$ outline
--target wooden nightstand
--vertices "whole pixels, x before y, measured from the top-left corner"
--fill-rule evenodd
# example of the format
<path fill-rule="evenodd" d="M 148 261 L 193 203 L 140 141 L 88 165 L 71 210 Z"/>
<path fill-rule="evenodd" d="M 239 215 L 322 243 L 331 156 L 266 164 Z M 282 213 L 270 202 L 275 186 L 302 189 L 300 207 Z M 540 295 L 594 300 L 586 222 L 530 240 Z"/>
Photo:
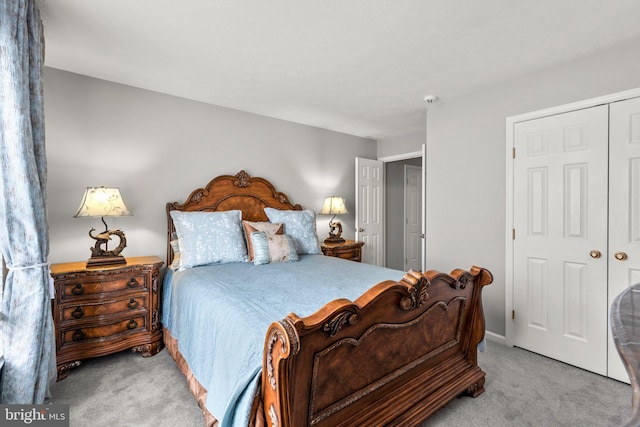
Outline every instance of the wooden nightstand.
<path fill-rule="evenodd" d="M 364 244 L 364 242 L 359 241 L 347 240 L 343 243 L 324 243 L 321 245 L 321 249 L 324 255 L 336 257 L 354 261 L 361 262 L 361 249 Z"/>
<path fill-rule="evenodd" d="M 80 365 L 81 360 L 129 349 L 146 357 L 156 355 L 162 348 L 162 333 L 160 321 L 160 295 L 159 270 L 163 263 L 157 256 L 127 258 L 126 265 L 92 267 L 87 269 L 85 261 L 79 262 L 55 264 L 51 266 L 51 272 L 55 285 L 55 295 L 53 310 L 56 338 L 58 380 L 66 378 L 70 369 Z"/>

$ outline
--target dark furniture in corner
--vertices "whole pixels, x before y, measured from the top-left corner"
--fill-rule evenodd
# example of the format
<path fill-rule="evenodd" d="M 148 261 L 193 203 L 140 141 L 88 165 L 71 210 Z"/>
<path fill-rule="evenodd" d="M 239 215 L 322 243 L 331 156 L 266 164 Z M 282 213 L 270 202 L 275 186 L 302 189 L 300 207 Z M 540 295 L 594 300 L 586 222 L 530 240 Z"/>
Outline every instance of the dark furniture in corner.
<path fill-rule="evenodd" d="M 58 380 L 66 378 L 70 369 L 80 365 L 82 360 L 128 349 L 139 352 L 146 357 L 156 355 L 162 348 L 162 330 L 160 322 L 160 300 L 159 269 L 164 264 L 160 258 L 153 256 L 128 258 L 125 265 L 86 268 L 86 261 L 55 264 L 51 265 L 51 274 L 54 280 L 56 294 L 53 305 L 53 311 L 56 340 Z"/>

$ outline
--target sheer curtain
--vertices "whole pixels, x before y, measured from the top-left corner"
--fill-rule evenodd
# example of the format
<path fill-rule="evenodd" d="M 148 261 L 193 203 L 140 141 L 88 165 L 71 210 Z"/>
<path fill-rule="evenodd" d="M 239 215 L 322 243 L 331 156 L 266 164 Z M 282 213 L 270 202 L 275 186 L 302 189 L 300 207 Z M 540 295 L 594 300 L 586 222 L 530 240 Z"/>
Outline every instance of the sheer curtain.
<path fill-rule="evenodd" d="M 46 214 L 46 158 L 45 154 L 42 74 L 44 54 L 43 28 L 35 0 L 0 0 L 0 250 L 8 269 L 2 288 L 0 322 L 0 363 L 2 363 L 0 385 L 0 403 L 42 404 L 49 396 L 49 385 L 55 378 L 55 343 L 50 301 L 50 278 L 47 260 L 49 248 Z"/>

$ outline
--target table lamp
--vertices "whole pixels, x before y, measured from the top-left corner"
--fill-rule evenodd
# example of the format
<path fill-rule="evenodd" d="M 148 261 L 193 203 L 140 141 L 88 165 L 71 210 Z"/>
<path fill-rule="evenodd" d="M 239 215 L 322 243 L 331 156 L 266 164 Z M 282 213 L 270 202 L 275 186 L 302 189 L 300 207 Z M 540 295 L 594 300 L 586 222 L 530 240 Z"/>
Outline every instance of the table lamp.
<path fill-rule="evenodd" d="M 342 243 L 346 241 L 341 236 L 342 230 L 342 226 L 340 222 L 335 220 L 335 216 L 339 214 L 347 214 L 348 212 L 345 205 L 343 197 L 332 196 L 326 198 L 319 214 L 322 215 L 333 215 L 333 216 L 329 223 L 329 237 L 324 240 L 324 243 Z"/>
<path fill-rule="evenodd" d="M 87 262 L 87 267 L 109 265 L 126 264 L 126 260 L 120 254 L 126 246 L 126 239 L 124 233 L 120 230 L 109 230 L 103 217 L 111 217 L 132 216 L 132 214 L 123 201 L 119 188 L 111 187 L 87 187 L 80 205 L 74 216 L 76 218 L 86 217 L 89 218 L 100 217 L 105 226 L 105 230 L 98 234 L 92 235 L 96 228 L 92 228 L 89 232 L 89 236 L 96 241 L 95 246 L 90 249 L 92 256 Z M 118 236 L 119 240 L 118 246 L 112 250 L 108 250 L 108 243 L 111 239 L 112 234 Z"/>

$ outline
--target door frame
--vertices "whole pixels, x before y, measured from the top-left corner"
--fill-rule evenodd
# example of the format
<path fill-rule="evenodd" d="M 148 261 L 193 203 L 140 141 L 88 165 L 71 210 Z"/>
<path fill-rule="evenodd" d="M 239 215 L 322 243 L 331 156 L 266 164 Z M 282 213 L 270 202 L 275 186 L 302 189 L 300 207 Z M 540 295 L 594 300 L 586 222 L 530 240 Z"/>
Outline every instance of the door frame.
<path fill-rule="evenodd" d="M 629 90 L 549 108 L 539 110 L 506 118 L 506 148 L 505 152 L 506 170 L 506 205 L 505 258 L 505 345 L 514 346 L 514 332 L 512 314 L 514 309 L 513 254 L 514 195 L 513 180 L 513 156 L 515 124 L 522 122 L 549 116 L 611 103 L 640 96 L 640 88 Z"/>
<path fill-rule="evenodd" d="M 423 272 L 426 268 L 426 236 L 426 210 L 426 144 L 421 144 L 421 151 L 416 151 L 398 154 L 389 156 L 379 157 L 378 160 L 384 163 L 405 160 L 416 158 L 422 158 L 422 200 L 421 204 L 422 212 L 421 218 L 422 249 L 421 269 Z M 386 236 L 386 220 L 383 229 Z M 386 191 L 385 192 L 384 206 L 386 207 Z M 386 190 L 386 174 L 385 175 L 385 181 L 384 185 Z M 385 252 L 386 250 L 386 243 L 385 245 Z"/>

